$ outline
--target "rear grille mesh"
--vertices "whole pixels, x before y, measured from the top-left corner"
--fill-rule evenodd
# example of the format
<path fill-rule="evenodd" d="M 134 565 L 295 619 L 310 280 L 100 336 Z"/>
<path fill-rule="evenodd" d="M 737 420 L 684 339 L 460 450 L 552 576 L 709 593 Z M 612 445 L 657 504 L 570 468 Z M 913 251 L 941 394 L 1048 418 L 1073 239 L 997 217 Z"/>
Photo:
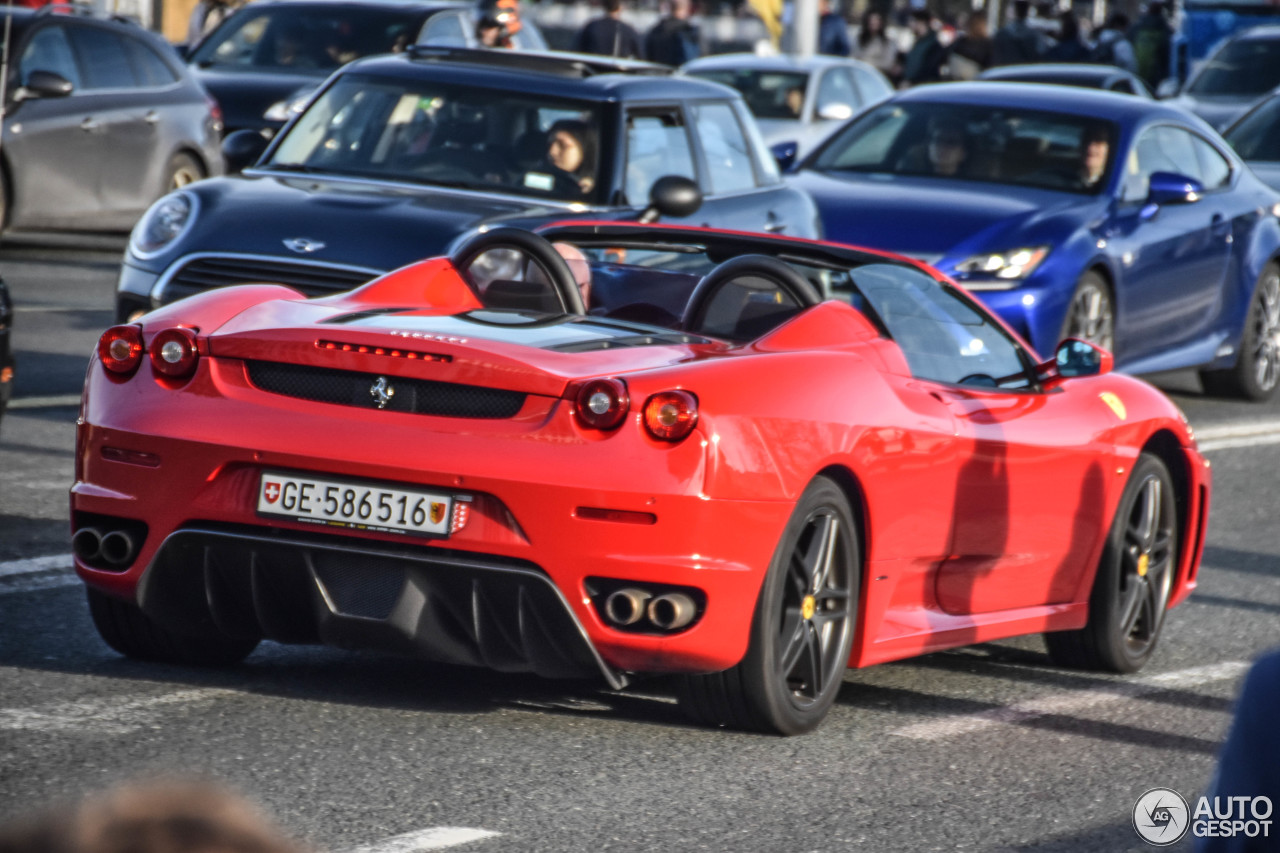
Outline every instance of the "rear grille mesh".
<path fill-rule="evenodd" d="M 374 278 L 378 274 L 365 270 L 281 261 L 266 258 L 201 257 L 184 264 L 163 288 L 162 302 L 169 303 L 193 294 L 220 287 L 248 283 L 278 283 L 297 289 L 310 298 L 353 289 Z"/>
<path fill-rule="evenodd" d="M 374 389 L 381 379 L 385 382 L 383 393 L 389 396 L 383 409 L 403 413 L 482 419 L 502 419 L 514 417 L 524 405 L 526 395 L 519 392 L 459 384 L 257 360 L 248 360 L 246 364 L 250 381 L 258 388 L 272 393 L 319 402 L 377 409 L 380 397 Z"/>

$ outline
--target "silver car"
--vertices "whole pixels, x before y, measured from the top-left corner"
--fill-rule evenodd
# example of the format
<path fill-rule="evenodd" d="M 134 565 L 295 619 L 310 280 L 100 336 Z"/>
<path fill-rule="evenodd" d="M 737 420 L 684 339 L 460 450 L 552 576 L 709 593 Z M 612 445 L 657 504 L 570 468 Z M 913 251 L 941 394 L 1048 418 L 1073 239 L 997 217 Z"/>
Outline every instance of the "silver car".
<path fill-rule="evenodd" d="M 172 190 L 205 177 L 224 173 L 220 145 L 221 120 L 215 105 L 162 38 L 122 19 L 100 19 L 86 13 L 52 13 L 49 7 L 36 11 L 9 7 L 6 13 L 11 18 L 6 55 L 15 58 L 7 83 L 0 170 L 0 228 L 38 230 L 127 231 L 155 200 Z M 60 12 L 79 7 L 56 7 Z"/>

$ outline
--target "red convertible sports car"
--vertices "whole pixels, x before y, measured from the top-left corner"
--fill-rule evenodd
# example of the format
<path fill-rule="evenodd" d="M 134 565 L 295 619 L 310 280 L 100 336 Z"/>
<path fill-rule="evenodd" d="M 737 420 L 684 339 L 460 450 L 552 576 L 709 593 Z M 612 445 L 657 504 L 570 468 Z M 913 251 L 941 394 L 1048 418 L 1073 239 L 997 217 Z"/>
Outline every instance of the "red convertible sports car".
<path fill-rule="evenodd" d="M 641 675 L 677 674 L 682 702 L 698 721 L 789 734 L 814 729 L 834 701 L 846 669 L 1029 632 L 1044 632 L 1051 657 L 1062 664 L 1128 673 L 1150 658 L 1167 611 L 1194 588 L 1209 498 L 1209 470 L 1176 406 L 1143 381 L 1111 373 L 1108 353 L 1072 339 L 1044 362 L 976 301 L 932 269 L 895 256 L 799 239 L 640 224 L 565 223 L 533 232 L 499 227 L 466 240 L 453 254 L 399 269 L 349 293 L 309 300 L 280 285 L 247 285 L 198 294 L 105 332 L 87 376 L 71 501 L 74 551 L 98 631 L 126 656 L 198 664 L 239 662 L 263 639 L 380 650 L 544 676 L 599 677 L 618 690 Z"/>

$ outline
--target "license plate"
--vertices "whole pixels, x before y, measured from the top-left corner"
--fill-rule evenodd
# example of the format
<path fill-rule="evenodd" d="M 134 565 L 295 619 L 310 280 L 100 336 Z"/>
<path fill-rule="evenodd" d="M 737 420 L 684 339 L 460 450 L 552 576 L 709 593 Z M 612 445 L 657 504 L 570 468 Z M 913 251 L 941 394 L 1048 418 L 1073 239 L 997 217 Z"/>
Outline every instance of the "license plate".
<path fill-rule="evenodd" d="M 452 497 L 442 494 L 357 481 L 338 481 L 265 471 L 261 476 L 256 508 L 259 514 L 342 528 L 424 535 L 448 535 L 450 524 Z"/>

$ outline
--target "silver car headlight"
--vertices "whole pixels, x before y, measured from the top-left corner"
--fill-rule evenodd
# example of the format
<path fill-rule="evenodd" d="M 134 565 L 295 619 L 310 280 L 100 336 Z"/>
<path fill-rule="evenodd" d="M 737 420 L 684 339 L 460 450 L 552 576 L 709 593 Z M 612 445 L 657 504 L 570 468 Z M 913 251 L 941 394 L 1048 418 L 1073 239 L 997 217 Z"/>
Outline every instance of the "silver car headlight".
<path fill-rule="evenodd" d="M 130 236 L 129 249 L 132 255 L 145 260 L 164 253 L 191 227 L 198 213 L 198 199 L 193 193 L 181 191 L 166 195 L 152 205 L 135 226 Z"/>
<path fill-rule="evenodd" d="M 268 121 L 286 122 L 303 111 L 309 102 L 315 91 L 307 91 L 273 103 L 263 114 L 263 118 Z"/>
<path fill-rule="evenodd" d="M 997 279 L 1002 287 L 1013 287 L 1014 283 L 1027 277 L 1042 263 L 1049 253 L 1049 246 L 1019 248 L 999 253 L 986 253 L 973 256 L 956 265 L 956 271 L 965 275 Z M 980 283 L 971 284 L 966 282 L 967 286 L 981 287 Z"/>

